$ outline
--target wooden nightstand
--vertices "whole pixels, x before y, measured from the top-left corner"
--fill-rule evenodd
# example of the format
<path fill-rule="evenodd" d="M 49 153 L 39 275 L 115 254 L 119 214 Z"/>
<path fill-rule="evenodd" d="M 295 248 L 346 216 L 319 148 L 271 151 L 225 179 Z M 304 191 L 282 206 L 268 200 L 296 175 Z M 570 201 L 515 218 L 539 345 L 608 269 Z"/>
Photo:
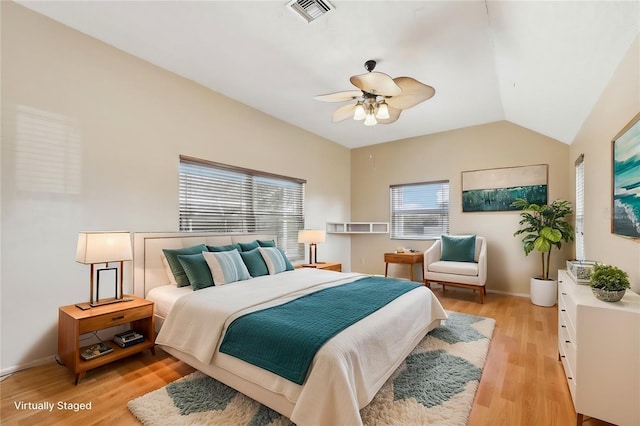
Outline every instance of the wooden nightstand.
<path fill-rule="evenodd" d="M 60 361 L 76 375 L 75 383 L 77 385 L 87 371 L 142 351 L 149 348 L 155 356 L 154 303 L 150 301 L 134 296 L 126 296 L 134 300 L 81 310 L 74 305 L 59 307 L 58 338 L 58 354 Z M 103 343 L 113 348 L 113 352 L 85 361 L 80 355 L 81 351 L 85 349 L 80 347 L 80 335 L 124 324 L 130 323 L 132 329 L 145 336 L 145 341 L 126 348 L 121 348 L 110 340 Z"/>
<path fill-rule="evenodd" d="M 323 263 L 305 264 L 301 265 L 301 266 L 307 268 L 314 268 L 334 271 L 338 272 L 342 272 L 342 267 L 341 263 L 333 262 L 327 262 Z"/>

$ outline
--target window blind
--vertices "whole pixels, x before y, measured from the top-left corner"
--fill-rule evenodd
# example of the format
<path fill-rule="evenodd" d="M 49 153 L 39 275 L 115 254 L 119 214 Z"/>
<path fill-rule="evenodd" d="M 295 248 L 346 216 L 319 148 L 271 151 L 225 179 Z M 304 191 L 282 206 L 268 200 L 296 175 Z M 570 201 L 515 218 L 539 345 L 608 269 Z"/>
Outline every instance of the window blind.
<path fill-rule="evenodd" d="M 449 233 L 449 181 L 430 182 L 396 185 L 390 186 L 391 210 L 391 239 L 414 239 L 419 240 L 436 238 Z"/>
<path fill-rule="evenodd" d="M 576 259 L 579 260 L 585 260 L 584 243 L 584 156 L 582 153 L 575 162 L 576 184 L 575 227 Z"/>
<path fill-rule="evenodd" d="M 290 260 L 304 259 L 304 247 L 297 242 L 298 231 L 304 228 L 304 208 L 305 180 L 287 177 L 181 156 L 179 175 L 179 227 L 181 231 L 210 231 L 232 233 L 262 233 L 278 235 L 278 246 L 285 250 Z"/>

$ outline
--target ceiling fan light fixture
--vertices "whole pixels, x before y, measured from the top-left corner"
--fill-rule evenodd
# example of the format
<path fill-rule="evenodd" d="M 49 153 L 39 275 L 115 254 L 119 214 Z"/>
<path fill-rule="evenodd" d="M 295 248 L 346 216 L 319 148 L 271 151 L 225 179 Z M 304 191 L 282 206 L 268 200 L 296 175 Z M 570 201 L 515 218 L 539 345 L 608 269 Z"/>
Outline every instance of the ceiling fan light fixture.
<path fill-rule="evenodd" d="M 384 100 L 378 104 L 378 107 L 377 112 L 375 116 L 377 119 L 389 119 L 390 117 L 389 113 L 388 106 Z"/>
<path fill-rule="evenodd" d="M 364 121 L 364 125 L 367 126 L 373 126 L 377 124 L 377 121 L 375 115 L 372 113 L 367 113 Z"/>
<path fill-rule="evenodd" d="M 356 120 L 364 120 L 367 114 L 366 113 L 363 105 L 361 101 L 358 101 L 355 108 L 353 119 Z"/>

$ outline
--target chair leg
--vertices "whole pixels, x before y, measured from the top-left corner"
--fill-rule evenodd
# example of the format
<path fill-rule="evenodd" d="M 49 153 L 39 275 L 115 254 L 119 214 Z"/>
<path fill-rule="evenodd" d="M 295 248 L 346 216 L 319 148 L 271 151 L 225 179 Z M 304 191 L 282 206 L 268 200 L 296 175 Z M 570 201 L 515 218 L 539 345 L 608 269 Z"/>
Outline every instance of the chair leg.
<path fill-rule="evenodd" d="M 445 292 L 446 288 L 445 284 L 443 283 L 441 283 L 442 287 L 442 291 Z"/>
<path fill-rule="evenodd" d="M 480 294 L 481 304 L 484 304 L 484 297 L 485 295 L 484 286 L 483 289 L 479 291 Z"/>

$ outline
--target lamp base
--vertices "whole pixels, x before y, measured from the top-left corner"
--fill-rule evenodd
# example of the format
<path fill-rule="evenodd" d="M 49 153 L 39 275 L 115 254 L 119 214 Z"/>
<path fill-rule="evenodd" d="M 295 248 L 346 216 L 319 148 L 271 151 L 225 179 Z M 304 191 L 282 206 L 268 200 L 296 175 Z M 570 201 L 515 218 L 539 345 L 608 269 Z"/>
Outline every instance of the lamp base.
<path fill-rule="evenodd" d="M 134 299 L 130 297 L 125 297 L 121 298 L 110 298 L 98 301 L 92 302 L 87 302 L 74 305 L 82 310 L 87 310 L 92 308 L 116 303 L 132 301 Z"/>

